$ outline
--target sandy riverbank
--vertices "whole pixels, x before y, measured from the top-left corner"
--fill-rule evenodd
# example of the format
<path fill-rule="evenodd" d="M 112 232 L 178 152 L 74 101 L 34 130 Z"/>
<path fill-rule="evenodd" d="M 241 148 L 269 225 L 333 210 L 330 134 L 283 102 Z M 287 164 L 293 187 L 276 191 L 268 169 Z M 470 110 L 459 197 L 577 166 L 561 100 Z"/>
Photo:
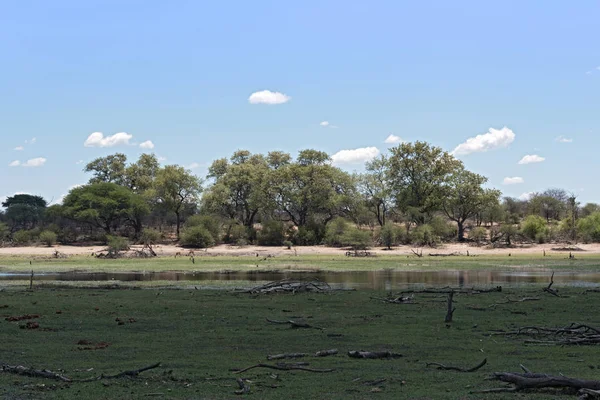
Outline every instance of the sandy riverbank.
<path fill-rule="evenodd" d="M 291 250 L 284 247 L 246 246 L 242 247 L 225 245 L 220 245 L 206 250 L 195 250 L 196 255 L 227 256 L 249 256 L 257 254 L 263 256 L 271 255 L 276 256 L 296 254 L 301 255 L 344 255 L 347 250 L 322 246 L 307 246 L 297 247 Z M 551 253 L 560 249 L 564 253 L 565 244 L 556 244 L 532 245 L 509 248 L 497 248 L 479 247 L 467 244 L 446 244 L 435 249 L 429 248 L 422 249 L 424 255 L 431 253 L 458 253 L 466 255 L 468 250 L 470 255 L 501 255 L 510 253 L 513 255 L 542 254 L 544 250 Z M 52 247 L 39 246 L 35 247 L 10 247 L 0 248 L 0 256 L 35 256 L 52 255 L 56 250 L 67 255 L 89 255 L 104 250 L 106 246 L 66 246 L 59 245 Z M 173 256 L 179 253 L 186 255 L 190 250 L 173 245 L 159 245 L 154 247 L 159 256 Z M 370 252 L 381 255 L 412 255 L 411 246 L 401 246 L 386 251 L 380 247 L 371 248 Z M 577 244 L 577 248 L 581 249 L 583 254 L 600 254 L 600 244 Z"/>

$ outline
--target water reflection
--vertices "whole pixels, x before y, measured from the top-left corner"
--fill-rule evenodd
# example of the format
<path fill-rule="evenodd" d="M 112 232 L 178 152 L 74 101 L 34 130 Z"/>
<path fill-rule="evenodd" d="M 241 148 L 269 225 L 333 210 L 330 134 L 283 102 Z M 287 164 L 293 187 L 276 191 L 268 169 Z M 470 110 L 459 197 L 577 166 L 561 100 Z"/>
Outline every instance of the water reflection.
<path fill-rule="evenodd" d="M 281 280 L 286 278 L 299 279 L 318 279 L 340 287 L 353 288 L 364 288 L 382 290 L 392 290 L 414 285 L 437 286 L 480 286 L 491 285 L 514 286 L 529 284 L 544 284 L 549 282 L 549 271 L 479 271 L 475 270 L 461 271 L 410 271 L 378 270 L 372 271 L 338 272 L 300 272 L 288 271 L 266 272 L 255 271 L 249 272 L 235 271 L 223 272 L 75 272 L 41 273 L 34 276 L 35 281 L 97 282 L 102 281 L 178 281 L 190 283 L 206 281 L 230 282 L 241 287 L 251 286 L 257 282 Z M 554 278 L 556 284 L 561 285 L 586 286 L 600 283 L 600 272 L 556 272 Z M 0 280 L 29 280 L 29 274 L 22 273 L 0 273 Z"/>

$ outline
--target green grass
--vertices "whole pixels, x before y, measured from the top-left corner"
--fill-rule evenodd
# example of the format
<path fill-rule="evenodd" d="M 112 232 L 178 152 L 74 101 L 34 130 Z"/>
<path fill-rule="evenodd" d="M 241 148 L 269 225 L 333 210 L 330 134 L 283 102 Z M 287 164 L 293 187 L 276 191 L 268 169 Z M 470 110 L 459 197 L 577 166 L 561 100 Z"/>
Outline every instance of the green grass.
<path fill-rule="evenodd" d="M 298 256 L 288 255 L 269 258 L 246 256 L 196 256 L 194 264 L 186 257 L 160 257 L 149 259 L 119 259 L 115 260 L 99 259 L 88 256 L 73 256 L 67 259 L 56 259 L 48 257 L 0 256 L 0 272 L 12 272 L 37 271 L 54 272 L 78 270 L 103 272 L 126 271 L 205 271 L 209 272 L 231 270 L 247 271 L 291 269 L 296 270 L 361 271 L 388 269 L 403 270 L 460 270 L 483 269 L 492 270 L 522 268 L 544 268 L 562 270 L 600 270 L 600 254 L 577 254 L 575 260 L 568 260 L 568 254 L 554 253 L 546 257 L 535 254 L 515 255 L 511 257 L 504 255 L 491 255 L 472 257 L 429 257 L 383 256 L 359 258 L 347 257 L 340 255 L 306 255 Z"/>
<path fill-rule="evenodd" d="M 304 359 L 315 368 L 334 368 L 335 372 L 324 374 L 296 371 L 251 370 L 240 375 L 250 381 L 251 392 L 247 397 L 257 399 L 495 399 L 509 398 L 548 399 L 569 398 L 565 393 L 547 392 L 523 394 L 469 394 L 471 390 L 500 386 L 484 379 L 493 371 L 519 371 L 519 363 L 534 371 L 595 379 L 599 366 L 600 347 L 526 346 L 521 339 L 485 335 L 492 329 L 508 329 L 525 325 L 563 326 L 575 321 L 600 325 L 597 311 L 600 300 L 599 293 L 583 294 L 581 289 L 560 288 L 568 297 L 554 298 L 538 289 L 510 289 L 503 292 L 478 295 L 456 295 L 455 321 L 449 327 L 444 323 L 445 307 L 444 296 L 416 295 L 417 305 L 384 304 L 369 297 L 384 297 L 386 293 L 366 291 L 313 294 L 250 295 L 208 290 L 156 290 L 44 289 L 29 291 L 8 288 L 0 293 L 1 315 L 40 314 L 40 330 L 19 329 L 19 322 L 0 321 L 0 342 L 2 346 L 2 362 L 60 371 L 71 377 L 80 378 L 138 368 L 160 361 L 162 367 L 144 373 L 137 378 L 68 384 L 0 373 L 0 397 L 8 399 L 66 399 L 153 398 L 146 395 L 163 393 L 157 398 L 232 399 L 237 386 L 232 368 L 243 368 L 266 360 L 266 355 L 287 352 L 308 352 L 336 348 L 341 352 L 335 357 Z M 404 354 L 403 358 L 392 360 L 358 360 L 347 357 L 347 350 L 388 350 Z M 474 373 L 443 372 L 425 366 L 433 361 L 466 367 L 477 365 L 485 357 L 489 364 Z M 284 319 L 300 316 L 325 330 L 291 328 L 266 322 L 265 318 Z M 468 306 L 486 307 L 507 297 L 540 296 L 540 301 L 506 304 L 482 311 L 470 310 Z M 108 342 L 111 346 L 100 350 L 78 350 L 77 342 L 84 339 L 93 342 Z M 363 381 L 386 378 L 375 394 Z M 118 325 L 115 318 L 134 318 L 136 322 Z M 328 333 L 339 333 L 342 337 L 328 337 Z"/>

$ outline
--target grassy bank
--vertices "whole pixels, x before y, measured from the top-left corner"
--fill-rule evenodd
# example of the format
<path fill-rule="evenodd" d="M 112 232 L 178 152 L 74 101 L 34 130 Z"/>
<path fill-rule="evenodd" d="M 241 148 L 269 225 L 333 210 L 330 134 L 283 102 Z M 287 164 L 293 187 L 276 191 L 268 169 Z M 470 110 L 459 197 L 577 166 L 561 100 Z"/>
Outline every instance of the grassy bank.
<path fill-rule="evenodd" d="M 351 271 L 362 271 L 386 269 L 405 270 L 431 270 L 512 269 L 521 267 L 559 269 L 600 270 L 600 254 L 577 254 L 575 260 L 569 259 L 568 253 L 554 253 L 545 257 L 537 254 L 497 255 L 442 257 L 391 256 L 381 255 L 374 257 L 348 257 L 341 255 L 304 255 L 300 256 L 288 255 L 273 257 L 196 255 L 193 263 L 189 257 L 161 257 L 146 259 L 123 258 L 114 260 L 100 259 L 89 256 L 71 256 L 65 259 L 57 259 L 47 256 L 0 256 L 0 272 L 14 272 L 37 271 L 56 272 L 77 270 L 103 272 L 126 271 L 221 271 L 231 270 L 247 271 L 289 269 L 298 270 Z"/>
<path fill-rule="evenodd" d="M 575 321 L 599 325 L 596 311 L 600 301 L 599 293 L 584 294 L 581 289 L 562 289 L 567 297 L 557 298 L 537 290 L 455 296 L 457 310 L 451 327 L 444 323 L 445 295 L 417 294 L 412 305 L 385 304 L 370 297 L 384 297 L 385 293 L 366 291 L 321 294 L 271 295 L 254 296 L 223 291 L 155 290 L 43 289 L 31 291 L 8 289 L 0 293 L 0 306 L 3 317 L 39 313 L 39 329 L 20 329 L 27 321 L 15 322 L 1 321 L 0 340 L 3 345 L 3 362 L 59 370 L 69 377 L 80 378 L 138 368 L 161 361 L 162 367 L 145 372 L 138 377 L 69 384 L 0 373 L 0 392 L 3 398 L 90 398 L 183 398 L 228 399 L 235 397 L 236 377 L 241 376 L 249 381 L 251 398 L 270 399 L 358 399 L 371 398 L 394 399 L 487 399 L 516 398 L 514 394 L 469 394 L 471 390 L 500 386 L 484 380 L 493 371 L 518 371 L 520 363 L 535 371 L 595 379 L 600 347 L 590 346 L 569 347 L 524 345 L 523 338 L 485 335 L 492 330 L 534 325 L 563 326 Z M 310 353 L 331 348 L 339 348 L 339 355 L 324 358 L 308 357 L 297 361 L 308 361 L 311 368 L 332 368 L 335 372 L 319 373 L 255 369 L 236 375 L 230 369 L 247 367 L 266 360 L 266 355 L 288 352 Z M 345 355 L 348 350 L 386 350 L 403 354 L 402 358 L 390 360 L 356 360 Z M 477 364 L 485 357 L 489 363 L 477 372 L 463 373 L 426 368 L 426 362 L 434 362 L 469 367 Z M 322 329 L 293 329 L 288 326 L 268 323 L 265 318 L 284 320 L 299 317 Z M 526 393 L 528 399 L 568 398 L 563 392 Z M 538 301 L 492 305 L 507 298 L 540 297 Z M 375 386 L 364 383 L 386 379 Z M 105 342 L 95 350 L 84 350 Z M 117 318 L 125 322 L 119 326 Z"/>

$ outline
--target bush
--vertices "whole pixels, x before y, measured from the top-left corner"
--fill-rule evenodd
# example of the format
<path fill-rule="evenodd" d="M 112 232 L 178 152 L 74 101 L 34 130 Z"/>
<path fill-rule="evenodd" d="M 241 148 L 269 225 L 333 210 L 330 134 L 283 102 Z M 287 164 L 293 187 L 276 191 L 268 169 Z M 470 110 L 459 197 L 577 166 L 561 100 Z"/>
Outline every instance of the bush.
<path fill-rule="evenodd" d="M 349 246 L 356 250 L 363 250 L 367 248 L 372 245 L 372 241 L 371 232 L 361 230 L 355 227 L 350 227 L 343 235 L 341 239 L 343 246 Z"/>
<path fill-rule="evenodd" d="M 324 242 L 327 246 L 338 247 L 343 246 L 343 237 L 346 232 L 351 226 L 349 222 L 342 218 L 338 217 L 329 222 L 326 228 Z"/>
<path fill-rule="evenodd" d="M 600 212 L 594 212 L 586 217 L 579 220 L 577 224 L 577 228 L 579 235 L 583 241 L 588 242 L 600 242 Z"/>
<path fill-rule="evenodd" d="M 428 224 L 431 228 L 433 235 L 436 239 L 436 243 L 442 240 L 450 240 L 457 236 L 457 227 L 451 224 L 445 219 L 439 216 L 435 216 Z"/>
<path fill-rule="evenodd" d="M 9 237 L 10 231 L 7 224 L 0 222 L 0 242 L 1 242 L 5 240 Z"/>
<path fill-rule="evenodd" d="M 193 215 L 186 220 L 184 227 L 189 228 L 199 226 L 203 227 L 210 233 L 213 238 L 214 243 L 219 243 L 221 236 L 221 225 L 218 219 L 212 216 L 206 215 Z"/>
<path fill-rule="evenodd" d="M 483 227 L 474 227 L 469 233 L 469 238 L 473 240 L 479 244 L 487 239 L 487 230 Z"/>
<path fill-rule="evenodd" d="M 293 231 L 292 241 L 297 245 L 317 245 L 321 243 L 326 235 L 326 231 L 327 227 L 322 224 L 318 224 L 314 222 L 309 222 L 307 225 L 299 227 L 294 233 Z"/>
<path fill-rule="evenodd" d="M 23 246 L 28 245 L 32 238 L 30 231 L 24 230 L 20 230 L 13 233 L 13 243 L 19 246 Z"/>
<path fill-rule="evenodd" d="M 518 233 L 518 232 L 517 228 L 513 225 L 509 224 L 505 224 L 500 227 L 500 232 L 506 243 L 509 247 L 511 245 L 514 238 Z"/>
<path fill-rule="evenodd" d="M 41 232 L 39 236 L 39 240 L 44 244 L 49 247 L 50 247 L 56 244 L 57 240 L 57 235 L 55 232 L 48 230 L 44 230 L 46 231 Z"/>
<path fill-rule="evenodd" d="M 194 226 L 185 229 L 181 235 L 180 244 L 185 247 L 206 248 L 214 245 L 215 241 L 213 236 L 210 231 L 203 226 Z"/>
<path fill-rule="evenodd" d="M 521 227 L 521 233 L 526 237 L 531 240 L 536 240 L 541 239 L 548 236 L 548 229 L 547 224 L 545 219 L 540 216 L 536 215 L 530 215 L 522 222 Z"/>
<path fill-rule="evenodd" d="M 391 223 L 387 223 L 381 227 L 379 234 L 379 238 L 382 245 L 386 246 L 389 249 L 396 244 L 397 230 L 395 226 Z"/>
<path fill-rule="evenodd" d="M 121 236 L 117 236 L 107 235 L 107 242 L 109 255 L 118 256 L 121 251 L 125 251 L 129 250 L 129 244 L 127 239 Z"/>
<path fill-rule="evenodd" d="M 225 243 L 232 244 L 238 244 L 238 242 L 243 241 L 245 242 L 245 245 L 247 245 L 249 240 L 248 229 L 244 226 L 233 223 L 228 225 L 224 238 Z"/>
<path fill-rule="evenodd" d="M 284 229 L 284 224 L 279 221 L 270 220 L 272 221 L 267 221 L 262 224 L 262 229 L 258 232 L 257 236 L 257 240 L 259 245 L 270 246 L 281 246 L 285 240 Z"/>
<path fill-rule="evenodd" d="M 159 231 L 151 228 L 145 228 L 142 232 L 140 239 L 141 243 L 145 245 L 151 245 L 155 244 L 161 239 L 162 235 Z"/>
<path fill-rule="evenodd" d="M 287 240 L 283 242 L 283 245 L 287 247 L 287 249 L 291 249 L 293 245 L 293 243 L 291 241 Z"/>
<path fill-rule="evenodd" d="M 435 235 L 432 227 L 428 224 L 424 224 L 413 229 L 410 234 L 410 241 L 414 244 L 420 246 L 434 246 L 439 242 L 439 238 Z"/>

